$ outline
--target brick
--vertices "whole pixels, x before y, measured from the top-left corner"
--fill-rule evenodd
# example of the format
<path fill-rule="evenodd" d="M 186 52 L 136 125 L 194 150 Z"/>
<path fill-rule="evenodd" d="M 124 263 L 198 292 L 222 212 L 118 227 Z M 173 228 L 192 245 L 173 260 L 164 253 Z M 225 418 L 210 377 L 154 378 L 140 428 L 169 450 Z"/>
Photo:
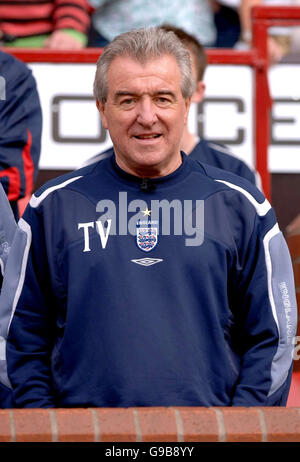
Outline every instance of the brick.
<path fill-rule="evenodd" d="M 188 407 L 190 408 L 177 408 L 178 413 L 179 412 L 182 425 L 183 439 L 184 442 L 215 442 L 219 441 L 219 431 L 217 417 L 216 413 L 213 409 Z"/>
<path fill-rule="evenodd" d="M 91 409 L 57 409 L 53 412 L 55 412 L 58 436 L 58 442 L 95 442 L 95 432 L 93 415 Z"/>
<path fill-rule="evenodd" d="M 36 409 L 15 409 L 13 412 L 16 437 L 16 442 L 52 442 L 52 431 L 51 426 L 50 415 L 48 410 Z"/>
<path fill-rule="evenodd" d="M 222 409 L 225 428 L 227 442 L 262 442 L 262 431 L 259 412 L 257 409 L 251 408 L 244 408 L 241 407 L 237 408 L 224 408 Z"/>
<path fill-rule="evenodd" d="M 11 433 L 11 424 L 10 411 L 8 410 L 0 410 L 0 442 L 11 442 L 15 441 Z"/>
<path fill-rule="evenodd" d="M 266 425 L 267 437 L 267 442 L 300 442 L 300 417 L 298 409 L 286 408 L 262 408 Z"/>
<path fill-rule="evenodd" d="M 143 442 L 178 442 L 176 419 L 174 409 L 170 408 L 159 407 L 159 408 L 154 407 L 152 408 L 138 408 L 136 409 L 138 417 L 139 426 L 141 431 L 141 438 Z"/>
<path fill-rule="evenodd" d="M 258 441 L 281 442 L 300 442 L 300 407 L 292 407 L 232 408 L 228 407 L 208 408 L 195 407 L 161 408 L 141 408 L 57 409 L 26 409 L 0 410 L 0 442 L 44 442 L 53 441 L 74 442 L 109 441 L 113 442 L 126 441 L 142 441 L 157 442 L 182 441 L 189 442 L 204 441 L 253 442 Z M 295 397 L 291 397 L 290 406 L 297 406 L 297 392 L 294 386 Z"/>
<path fill-rule="evenodd" d="M 286 236 L 287 245 L 288 245 L 292 260 L 295 260 L 296 258 L 300 258 L 300 230 L 298 234 L 291 234 Z"/>
<path fill-rule="evenodd" d="M 101 442 L 136 442 L 137 438 L 136 427 L 134 413 L 133 409 L 111 408 L 102 408 L 96 410 L 98 423 L 99 433 L 99 438 Z"/>

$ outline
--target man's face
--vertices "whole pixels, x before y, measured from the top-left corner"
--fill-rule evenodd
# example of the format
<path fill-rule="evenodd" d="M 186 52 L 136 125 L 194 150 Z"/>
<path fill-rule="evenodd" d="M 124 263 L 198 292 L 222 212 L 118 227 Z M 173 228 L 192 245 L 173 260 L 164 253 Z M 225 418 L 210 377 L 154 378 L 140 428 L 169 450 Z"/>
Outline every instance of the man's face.
<path fill-rule="evenodd" d="M 117 57 L 112 62 L 108 71 L 108 90 L 107 101 L 103 104 L 97 101 L 97 106 L 100 112 L 103 125 L 108 129 L 113 143 L 118 165 L 124 170 L 137 176 L 152 177 L 164 176 L 174 171 L 181 163 L 180 142 L 184 126 L 186 123 L 190 104 L 190 100 L 185 100 L 181 91 L 181 76 L 179 67 L 174 57 L 169 55 L 165 55 L 142 64 L 130 57 L 126 56 Z"/>

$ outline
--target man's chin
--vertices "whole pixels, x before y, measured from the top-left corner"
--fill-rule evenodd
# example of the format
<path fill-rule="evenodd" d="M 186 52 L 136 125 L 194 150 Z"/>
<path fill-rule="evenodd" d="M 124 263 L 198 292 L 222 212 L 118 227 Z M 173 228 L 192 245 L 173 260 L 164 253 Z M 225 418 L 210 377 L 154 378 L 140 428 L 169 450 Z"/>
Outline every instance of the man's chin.
<path fill-rule="evenodd" d="M 116 150 L 116 159 L 119 166 L 124 170 L 134 175 L 144 177 L 156 177 L 163 176 L 170 173 L 173 169 L 175 170 L 181 162 L 180 150 L 178 150 L 178 154 L 173 154 L 168 150 L 154 148 L 138 149 L 132 146 L 128 148 L 127 152 L 122 155 L 118 155 Z"/>
<path fill-rule="evenodd" d="M 167 175 L 176 169 L 179 165 L 181 161 L 181 156 L 180 161 L 175 163 L 168 158 L 163 157 L 153 154 L 152 156 L 148 152 L 148 155 L 144 153 L 143 159 L 138 159 L 136 163 L 133 166 L 135 172 L 137 176 L 146 177 L 150 178 L 159 177 Z"/>

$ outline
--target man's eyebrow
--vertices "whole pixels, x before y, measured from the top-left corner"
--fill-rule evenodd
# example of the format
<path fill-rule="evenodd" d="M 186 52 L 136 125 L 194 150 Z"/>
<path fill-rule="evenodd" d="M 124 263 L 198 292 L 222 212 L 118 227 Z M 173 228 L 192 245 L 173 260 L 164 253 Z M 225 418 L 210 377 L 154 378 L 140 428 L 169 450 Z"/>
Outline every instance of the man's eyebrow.
<path fill-rule="evenodd" d="M 117 97 L 126 96 L 134 96 L 138 95 L 134 92 L 128 91 L 123 91 L 119 90 L 121 91 L 117 91 L 114 96 L 117 98 Z"/>
<path fill-rule="evenodd" d="M 157 91 L 153 94 L 158 95 L 168 95 L 174 97 L 176 96 L 175 93 L 169 90 L 160 90 L 158 91 Z"/>
<path fill-rule="evenodd" d="M 120 90 L 115 93 L 114 97 L 117 98 L 124 96 L 139 96 L 140 94 L 133 91 L 121 90 Z M 152 96 L 159 95 L 167 95 L 171 96 L 175 98 L 175 93 L 169 90 L 167 90 L 161 89 L 163 90 L 154 91 L 152 94 Z"/>

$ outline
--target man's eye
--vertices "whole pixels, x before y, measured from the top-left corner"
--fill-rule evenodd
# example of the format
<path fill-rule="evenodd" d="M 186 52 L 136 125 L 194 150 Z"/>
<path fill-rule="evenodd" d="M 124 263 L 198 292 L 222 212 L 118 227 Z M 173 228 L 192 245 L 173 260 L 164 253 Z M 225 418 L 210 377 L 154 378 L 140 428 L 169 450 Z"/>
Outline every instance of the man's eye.
<path fill-rule="evenodd" d="M 128 98 L 123 100 L 122 99 L 121 104 L 122 106 L 126 107 L 130 106 L 134 104 L 134 99 L 132 98 Z"/>
<path fill-rule="evenodd" d="M 167 106 L 167 105 L 171 104 L 171 103 L 170 99 L 163 97 L 157 97 L 156 99 L 156 103 L 161 106 Z"/>

